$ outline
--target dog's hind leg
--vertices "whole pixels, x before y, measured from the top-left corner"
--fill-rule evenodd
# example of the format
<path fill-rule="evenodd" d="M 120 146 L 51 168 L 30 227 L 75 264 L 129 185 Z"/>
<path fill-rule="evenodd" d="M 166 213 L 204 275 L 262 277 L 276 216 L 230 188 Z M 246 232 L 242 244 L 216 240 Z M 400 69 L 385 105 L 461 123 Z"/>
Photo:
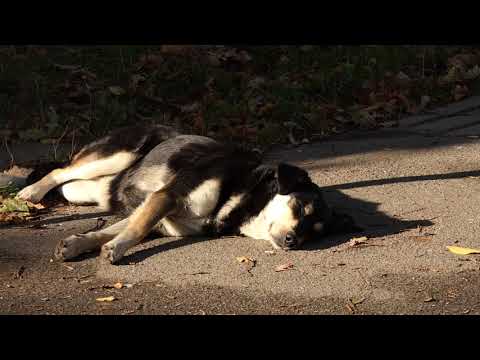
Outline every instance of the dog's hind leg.
<path fill-rule="evenodd" d="M 101 252 L 101 257 L 108 260 L 110 263 L 114 263 L 121 259 L 127 250 L 137 244 L 147 236 L 152 229 L 161 219 L 175 211 L 177 208 L 177 201 L 175 196 L 164 190 L 160 190 L 149 195 L 146 199 L 132 214 L 128 219 L 128 226 L 118 234 L 114 239 L 103 245 Z"/>
<path fill-rule="evenodd" d="M 67 260 L 89 251 L 100 249 L 102 245 L 111 240 L 123 230 L 125 229 L 128 223 L 128 219 L 124 219 L 104 229 L 83 234 L 78 234 L 67 237 L 66 239 L 60 240 L 55 249 L 54 254 L 55 258 L 59 260 Z"/>
<path fill-rule="evenodd" d="M 130 166 L 138 157 L 136 154 L 123 151 L 107 157 L 101 158 L 95 153 L 76 159 L 67 167 L 53 170 L 39 181 L 22 189 L 16 197 L 38 203 L 45 195 L 49 191 L 57 186 L 72 180 L 87 180 L 96 178 L 101 176 L 112 175 L 116 174 Z"/>

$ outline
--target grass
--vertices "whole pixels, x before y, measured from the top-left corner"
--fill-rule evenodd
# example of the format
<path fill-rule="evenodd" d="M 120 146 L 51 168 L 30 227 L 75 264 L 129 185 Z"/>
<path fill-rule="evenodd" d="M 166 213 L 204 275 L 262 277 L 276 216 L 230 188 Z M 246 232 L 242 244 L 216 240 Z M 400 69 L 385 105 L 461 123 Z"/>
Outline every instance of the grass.
<path fill-rule="evenodd" d="M 38 141 L 55 144 L 61 142 L 86 141 L 104 134 L 114 127 L 142 122 L 174 125 L 185 131 L 245 142 L 258 146 L 267 146 L 273 143 L 318 138 L 353 128 L 376 128 L 397 121 L 407 114 L 424 111 L 431 107 L 456 101 L 480 89 L 476 76 L 467 76 L 465 72 L 475 73 L 480 53 L 477 48 L 425 46 L 246 46 L 240 49 L 225 47 L 177 47 L 156 46 L 0 47 L 0 133 L 11 142 Z M 460 78 L 446 78 L 454 65 L 460 69 Z M 460 61 L 452 65 L 452 58 Z"/>

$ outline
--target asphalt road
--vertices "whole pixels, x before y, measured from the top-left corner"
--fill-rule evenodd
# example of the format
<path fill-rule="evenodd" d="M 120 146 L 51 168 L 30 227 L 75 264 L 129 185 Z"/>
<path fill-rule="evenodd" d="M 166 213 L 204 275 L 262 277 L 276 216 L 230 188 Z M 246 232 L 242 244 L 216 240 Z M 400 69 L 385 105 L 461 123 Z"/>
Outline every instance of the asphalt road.
<path fill-rule="evenodd" d="M 341 236 L 325 239 L 303 250 L 286 252 L 271 249 L 267 242 L 237 237 L 214 239 L 151 239 L 131 250 L 118 266 L 97 262 L 96 254 L 89 254 L 75 261 L 64 263 L 51 262 L 54 246 L 59 239 L 95 227 L 98 216 L 111 222 L 114 218 L 97 213 L 94 207 L 59 206 L 33 228 L 26 226 L 0 228 L 0 313 L 5 314 L 479 314 L 480 255 L 458 256 L 447 251 L 446 246 L 451 245 L 480 248 L 478 211 L 480 204 L 480 99 L 474 98 L 431 114 L 405 119 L 400 127 L 377 132 L 358 132 L 333 138 L 328 141 L 294 148 L 279 148 L 269 154 L 269 161 L 283 160 L 305 167 L 317 183 L 325 187 L 327 201 L 351 214 L 366 230 L 354 237 L 367 236 L 365 242 L 352 247 L 351 236 Z M 236 258 L 243 256 L 255 259 L 255 266 L 239 263 Z M 276 266 L 292 263 L 290 270 L 277 272 Z M 96 298 L 115 296 L 113 302 L 97 302 Z M 27 157 L 26 147 L 12 150 Z M 124 284 L 121 289 L 111 288 L 117 282 Z M 2 160 L 9 161 L 6 153 Z"/>

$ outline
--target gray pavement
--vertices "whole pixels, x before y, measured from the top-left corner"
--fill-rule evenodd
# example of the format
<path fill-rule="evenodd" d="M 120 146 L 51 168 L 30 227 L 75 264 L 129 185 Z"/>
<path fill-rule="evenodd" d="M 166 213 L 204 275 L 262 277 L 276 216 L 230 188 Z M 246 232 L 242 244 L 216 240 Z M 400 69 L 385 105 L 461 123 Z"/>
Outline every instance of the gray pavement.
<path fill-rule="evenodd" d="M 271 249 L 268 243 L 252 239 L 232 237 L 216 239 L 152 239 L 131 250 L 118 267 L 98 262 L 94 254 L 64 264 L 49 261 L 55 244 L 62 237 L 94 227 L 98 216 L 114 221 L 111 217 L 95 214 L 96 208 L 66 206 L 58 208 L 49 218 L 42 219 L 37 228 L 20 227 L 0 228 L 0 313 L 46 313 L 217 314 L 221 313 L 250 314 L 479 314 L 480 255 L 459 256 L 449 253 L 445 246 L 452 245 L 480 248 L 478 211 L 480 204 L 480 100 L 478 96 L 428 114 L 402 120 L 399 127 L 375 132 L 353 132 L 324 141 L 295 148 L 279 147 L 268 154 L 269 161 L 288 161 L 306 168 L 317 183 L 325 188 L 327 201 L 353 215 L 366 231 L 354 236 L 366 236 L 369 240 L 362 246 L 351 247 L 349 235 L 325 239 L 303 250 L 286 252 L 277 250 L 272 254 L 265 252 Z M 256 259 L 254 268 L 246 268 L 235 259 L 240 256 Z M 110 303 L 97 303 L 95 297 L 112 295 L 119 299 Z M 134 285 L 123 289 L 104 288 L 118 281 Z M 276 265 L 293 263 L 292 270 L 275 272 Z"/>

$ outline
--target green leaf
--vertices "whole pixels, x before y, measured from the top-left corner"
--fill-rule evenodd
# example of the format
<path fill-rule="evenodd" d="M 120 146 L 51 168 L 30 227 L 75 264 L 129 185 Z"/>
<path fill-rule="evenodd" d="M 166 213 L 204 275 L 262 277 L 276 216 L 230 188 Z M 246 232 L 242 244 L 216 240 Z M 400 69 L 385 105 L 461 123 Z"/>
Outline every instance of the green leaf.
<path fill-rule="evenodd" d="M 26 201 L 14 198 L 8 198 L 3 200 L 2 204 L 0 207 L 0 212 L 29 212 L 29 209 L 27 204 Z"/>

